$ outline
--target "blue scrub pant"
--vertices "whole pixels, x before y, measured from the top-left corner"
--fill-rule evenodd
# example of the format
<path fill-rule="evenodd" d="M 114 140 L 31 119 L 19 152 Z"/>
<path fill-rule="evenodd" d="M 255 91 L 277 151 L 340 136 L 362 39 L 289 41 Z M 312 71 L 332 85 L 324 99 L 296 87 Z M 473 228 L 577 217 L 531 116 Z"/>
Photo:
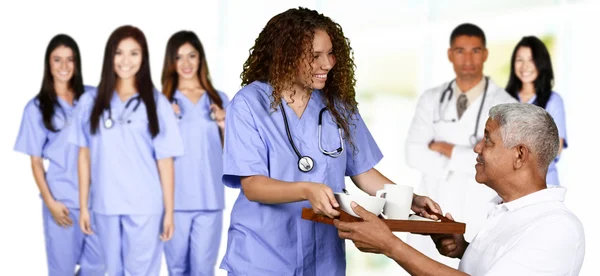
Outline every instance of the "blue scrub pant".
<path fill-rule="evenodd" d="M 95 232 L 99 235 L 106 266 L 107 276 L 158 276 L 160 272 L 161 257 L 163 248 L 163 244 L 159 237 L 161 233 L 163 215 L 107 215 L 95 214 L 96 226 Z"/>
<path fill-rule="evenodd" d="M 169 273 L 170 276 L 213 276 L 220 245 L 221 234 L 222 230 L 222 210 L 208 210 L 204 211 L 175 211 L 174 216 L 175 230 L 173 238 L 165 244 L 165 255 Z"/>
<path fill-rule="evenodd" d="M 69 216 L 73 222 L 73 225 L 67 228 L 63 228 L 56 223 L 47 207 L 43 204 L 43 220 L 46 250 L 48 266 L 48 275 L 55 276 L 74 275 L 77 263 L 80 265 L 79 275 L 84 276 L 93 275 L 91 276 L 104 275 L 104 263 L 102 256 L 98 235 L 85 235 L 81 230 L 79 226 L 79 221 L 80 213 L 78 209 L 69 208 Z M 93 227 L 93 219 L 91 222 Z"/>

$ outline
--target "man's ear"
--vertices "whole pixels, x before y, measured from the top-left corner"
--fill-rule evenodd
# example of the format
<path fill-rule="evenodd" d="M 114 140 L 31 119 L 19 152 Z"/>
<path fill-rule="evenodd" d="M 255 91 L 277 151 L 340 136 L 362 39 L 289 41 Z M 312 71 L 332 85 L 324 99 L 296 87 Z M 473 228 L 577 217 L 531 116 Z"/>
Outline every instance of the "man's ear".
<path fill-rule="evenodd" d="M 488 57 L 489 52 L 488 52 L 487 48 L 484 48 L 483 50 L 483 54 L 484 58 L 483 61 L 486 62 Z"/>
<path fill-rule="evenodd" d="M 514 169 L 519 169 L 523 167 L 527 162 L 529 158 L 531 153 L 528 148 L 524 145 L 520 144 L 514 147 Z"/>

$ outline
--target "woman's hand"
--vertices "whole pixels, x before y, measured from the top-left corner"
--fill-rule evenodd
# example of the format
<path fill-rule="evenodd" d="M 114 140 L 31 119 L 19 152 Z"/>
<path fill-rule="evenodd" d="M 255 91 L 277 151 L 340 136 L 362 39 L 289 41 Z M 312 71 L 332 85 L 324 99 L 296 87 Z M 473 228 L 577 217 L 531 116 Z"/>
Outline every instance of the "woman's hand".
<path fill-rule="evenodd" d="M 210 107 L 211 112 L 213 112 L 214 113 L 215 121 L 220 128 L 223 129 L 224 129 L 225 125 L 225 118 L 226 114 L 225 110 L 221 108 L 217 105 L 215 104 L 211 104 Z"/>
<path fill-rule="evenodd" d="M 53 201 L 46 205 L 47 206 L 54 220 L 59 226 L 64 227 L 69 227 L 73 225 L 73 223 L 70 217 L 69 216 L 69 211 L 67 207 L 62 203 L 58 201 Z"/>
<path fill-rule="evenodd" d="M 94 233 L 91 228 L 90 216 L 89 212 L 87 208 L 82 208 L 84 209 L 80 209 L 80 213 L 79 224 L 81 229 L 83 233 L 89 235 L 93 235 Z"/>
<path fill-rule="evenodd" d="M 178 116 L 182 115 L 181 114 L 181 110 L 179 106 L 177 105 L 179 104 L 172 103 L 171 105 L 175 114 Z"/>
<path fill-rule="evenodd" d="M 172 238 L 174 230 L 174 224 L 173 213 L 171 212 L 166 212 L 163 218 L 163 233 L 160 235 L 160 239 L 164 242 L 168 241 Z"/>
<path fill-rule="evenodd" d="M 332 208 L 340 207 L 335 198 L 332 190 L 329 186 L 322 184 L 318 183 L 306 182 L 306 187 L 305 191 L 306 198 L 310 203 L 315 213 L 325 215 L 331 218 L 339 216 L 341 214 L 336 210 Z"/>
<path fill-rule="evenodd" d="M 430 211 L 440 214 L 442 213 L 439 205 L 433 200 L 426 196 L 414 195 L 411 208 L 415 213 L 423 217 L 424 217 L 436 220 L 440 219 L 435 215 L 429 212 Z"/>

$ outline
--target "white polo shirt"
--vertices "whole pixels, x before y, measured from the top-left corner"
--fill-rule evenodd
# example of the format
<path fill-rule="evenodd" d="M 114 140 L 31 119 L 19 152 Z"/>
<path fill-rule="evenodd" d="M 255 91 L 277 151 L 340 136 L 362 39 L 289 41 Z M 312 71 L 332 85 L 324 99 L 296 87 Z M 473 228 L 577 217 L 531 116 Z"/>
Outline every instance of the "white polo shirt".
<path fill-rule="evenodd" d="M 563 202 L 566 189 L 560 186 L 542 190 L 501 205 L 502 198 L 497 197 L 492 201 L 496 204 L 489 213 L 488 218 L 484 226 L 468 247 L 459 265 L 459 270 L 472 275 L 578 275 L 584 258 L 585 248 L 584 230 L 580 221 L 572 212 L 567 209 Z"/>

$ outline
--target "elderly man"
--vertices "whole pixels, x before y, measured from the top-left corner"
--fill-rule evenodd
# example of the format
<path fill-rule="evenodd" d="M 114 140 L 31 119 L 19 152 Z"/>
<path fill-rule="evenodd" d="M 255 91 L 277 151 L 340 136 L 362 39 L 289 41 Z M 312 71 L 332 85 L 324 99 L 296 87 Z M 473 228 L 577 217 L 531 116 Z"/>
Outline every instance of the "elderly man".
<path fill-rule="evenodd" d="M 408 272 L 415 275 L 578 275 L 584 258 L 585 244 L 583 227 L 577 217 L 567 209 L 563 202 L 566 190 L 562 187 L 546 188 L 545 178 L 548 167 L 557 154 L 559 146 L 558 132 L 554 121 L 544 109 L 531 104 L 513 103 L 497 105 L 490 110 L 483 138 L 474 149 L 478 155 L 476 161 L 476 181 L 484 184 L 499 194 L 492 201 L 495 205 L 489 213 L 486 223 L 471 243 L 466 242 L 463 235 L 432 235 L 439 252 L 445 256 L 461 259 L 458 271 L 427 257 L 398 239 L 381 220 L 353 202 L 353 210 L 363 218 L 365 222 L 351 223 L 334 221 L 341 238 L 351 239 L 361 251 L 376 253 L 382 253 L 393 259 Z"/>

